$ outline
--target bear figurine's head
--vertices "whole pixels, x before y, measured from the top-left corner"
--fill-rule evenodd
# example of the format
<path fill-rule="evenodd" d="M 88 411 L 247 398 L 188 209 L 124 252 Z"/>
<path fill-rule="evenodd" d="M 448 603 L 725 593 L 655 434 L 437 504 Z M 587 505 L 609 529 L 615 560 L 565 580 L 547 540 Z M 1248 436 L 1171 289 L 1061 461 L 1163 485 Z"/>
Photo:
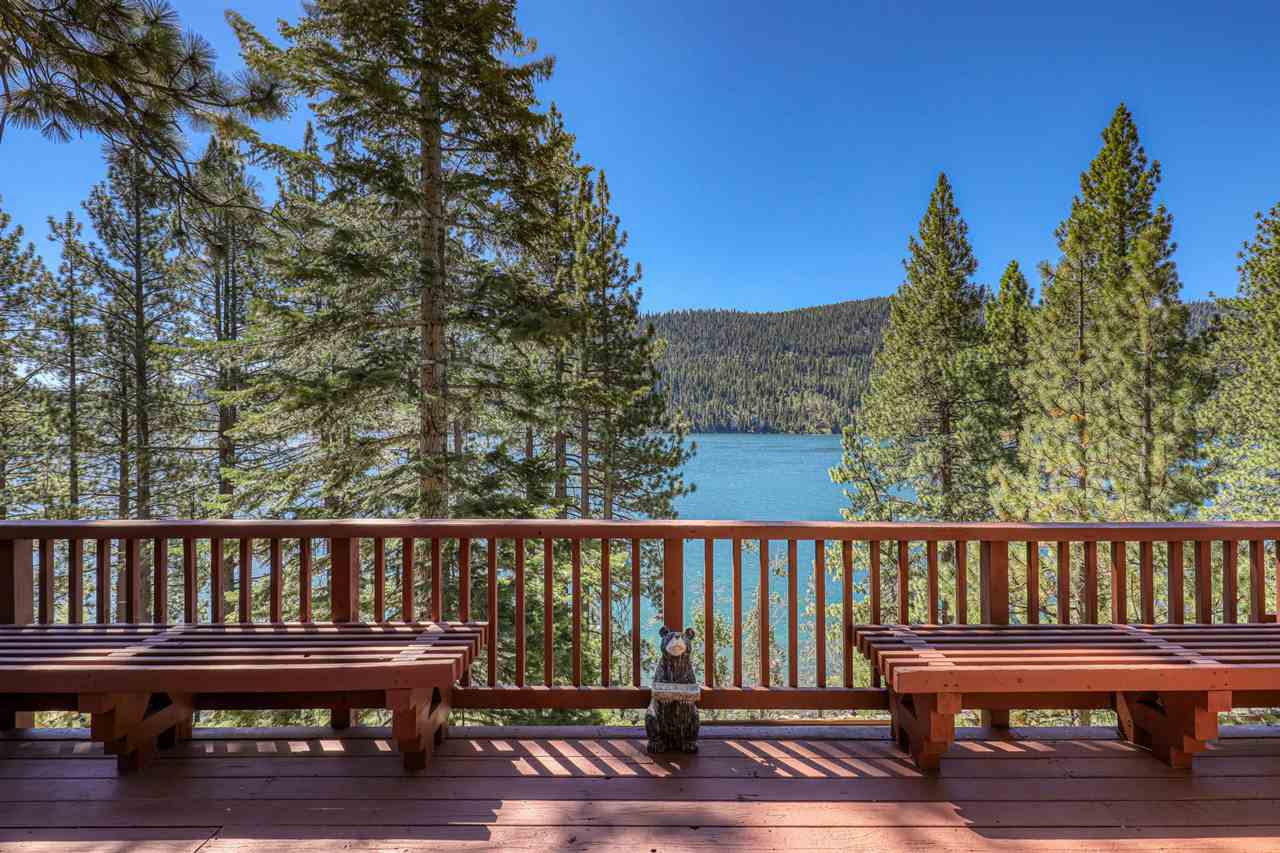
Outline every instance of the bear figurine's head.
<path fill-rule="evenodd" d="M 693 629 L 689 628 L 682 632 L 663 626 L 660 630 L 661 647 L 664 654 L 676 658 L 687 655 L 690 648 L 690 642 L 696 637 Z"/>

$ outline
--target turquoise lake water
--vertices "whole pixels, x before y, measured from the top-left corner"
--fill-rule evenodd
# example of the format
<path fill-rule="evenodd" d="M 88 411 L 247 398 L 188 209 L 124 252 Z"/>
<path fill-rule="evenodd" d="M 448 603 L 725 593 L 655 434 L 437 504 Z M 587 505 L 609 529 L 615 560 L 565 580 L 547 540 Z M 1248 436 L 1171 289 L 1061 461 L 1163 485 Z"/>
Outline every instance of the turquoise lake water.
<path fill-rule="evenodd" d="M 841 487 L 831 483 L 827 470 L 840 462 L 841 442 L 838 435 L 699 434 L 691 437 L 698 450 L 683 472 L 686 480 L 698 488 L 677 503 L 679 518 L 690 520 L 840 520 L 840 508 L 846 504 Z M 690 541 L 685 544 L 686 622 L 701 611 L 703 599 L 703 542 Z M 717 613 L 728 614 L 732 607 L 732 564 L 731 541 L 715 542 L 715 605 Z M 757 602 L 759 555 L 754 542 L 743 544 L 743 611 L 749 610 Z M 797 547 L 798 583 L 802 605 L 812 597 L 814 543 L 801 541 Z M 770 544 L 770 561 L 775 564 L 786 560 L 786 542 L 774 542 Z M 771 596 L 785 595 L 785 578 L 773 576 L 770 586 Z M 828 583 L 828 601 L 839 601 L 839 585 Z M 775 625 L 786 617 L 775 607 L 772 614 Z M 828 573 L 838 565 L 828 558 Z"/>
<path fill-rule="evenodd" d="M 839 520 L 841 507 L 845 502 L 841 488 L 830 481 L 826 471 L 840 461 L 841 443 L 838 435 L 697 434 L 690 438 L 697 446 L 696 454 L 683 471 L 685 479 L 697 486 L 697 490 L 676 503 L 679 517 L 685 519 L 752 520 Z"/>

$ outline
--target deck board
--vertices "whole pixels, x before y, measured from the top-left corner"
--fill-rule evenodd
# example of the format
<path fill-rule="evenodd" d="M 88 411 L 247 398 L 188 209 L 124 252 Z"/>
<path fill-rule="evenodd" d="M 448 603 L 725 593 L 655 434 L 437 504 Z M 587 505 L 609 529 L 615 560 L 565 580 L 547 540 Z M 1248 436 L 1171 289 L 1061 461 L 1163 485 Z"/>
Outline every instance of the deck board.
<path fill-rule="evenodd" d="M 1263 728 L 1232 728 L 1187 771 L 1172 770 L 1104 729 L 1015 730 L 1003 735 L 964 729 L 936 777 L 919 773 L 878 727 L 706 727 L 699 756 L 657 758 L 647 755 L 635 729 L 456 728 L 425 773 L 405 775 L 385 729 L 355 728 L 342 735 L 319 729 L 203 730 L 140 774 L 118 777 L 113 761 L 79 729 L 0 734 L 0 850 L 240 851 L 350 849 L 680 849 L 750 847 L 761 850 L 849 849 L 942 850 L 1263 850 L 1280 848 L 1280 738 Z"/>

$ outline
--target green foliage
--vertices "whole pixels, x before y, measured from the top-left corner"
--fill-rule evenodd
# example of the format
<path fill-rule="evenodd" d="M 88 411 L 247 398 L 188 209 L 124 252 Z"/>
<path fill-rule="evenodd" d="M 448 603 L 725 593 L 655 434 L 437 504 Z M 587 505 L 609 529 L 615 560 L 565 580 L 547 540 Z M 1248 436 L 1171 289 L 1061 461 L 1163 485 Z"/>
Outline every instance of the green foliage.
<path fill-rule="evenodd" d="M 846 484 L 851 506 L 845 512 L 849 518 L 894 520 L 899 519 L 979 520 L 988 516 L 986 477 L 997 445 L 991 416 L 982 320 L 983 292 L 971 279 L 977 267 L 949 182 L 940 174 L 916 237 L 909 238 L 905 280 L 891 301 L 890 317 L 860 412 L 844 433 L 843 464 L 830 472 L 834 482 Z"/>
<path fill-rule="evenodd" d="M 1056 233 L 1061 256 L 1054 266 L 1045 265 L 1041 304 L 1033 317 L 1031 357 L 1018 382 L 1028 391 L 1018 461 L 996 469 L 992 502 L 1001 517 L 1037 520 L 1142 520 L 1182 518 L 1195 513 L 1212 491 L 1193 414 L 1210 387 L 1197 352 L 1200 343 L 1189 335 L 1190 314 L 1178 297 L 1180 286 L 1172 260 L 1171 216 L 1152 200 L 1160 179 L 1159 163 L 1149 163 L 1128 110 L 1121 104 L 1103 133 L 1103 148 L 1080 179 L 1081 191 Z"/>
<path fill-rule="evenodd" d="M 1021 379 L 1029 363 L 1031 325 L 1033 320 L 1032 290 L 1016 261 L 1010 261 L 1001 277 L 998 293 L 987 300 L 984 310 L 986 360 L 991 371 L 990 392 L 996 435 L 1004 451 L 1002 462 L 1016 461 L 1018 436 L 1027 411 Z"/>
<path fill-rule="evenodd" d="M 1239 292 L 1235 298 L 1225 301 L 1218 332 L 1210 350 L 1210 363 L 1219 371 L 1220 386 L 1204 418 L 1213 433 L 1212 454 L 1222 461 L 1221 487 L 1211 508 L 1215 517 L 1231 519 L 1271 519 L 1280 517 L 1280 396 L 1280 263 L 1280 204 L 1258 216 L 1255 237 L 1245 244 L 1241 255 Z"/>

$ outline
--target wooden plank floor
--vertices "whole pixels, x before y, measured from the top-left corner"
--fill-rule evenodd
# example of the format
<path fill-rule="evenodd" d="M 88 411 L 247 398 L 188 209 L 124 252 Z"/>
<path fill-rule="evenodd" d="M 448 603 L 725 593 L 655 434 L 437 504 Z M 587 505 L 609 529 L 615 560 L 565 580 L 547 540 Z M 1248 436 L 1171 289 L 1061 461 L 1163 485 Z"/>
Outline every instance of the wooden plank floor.
<path fill-rule="evenodd" d="M 662 760 L 647 756 L 637 730 L 576 728 L 457 729 L 426 772 L 406 776 L 385 729 L 352 729 L 341 737 L 321 729 L 204 730 L 138 775 L 118 777 L 112 759 L 76 729 L 0 735 L 0 850 L 288 851 L 301 850 L 557 849 L 676 850 L 682 849 L 1055 850 L 1280 850 L 1280 737 L 1260 728 L 1224 729 L 1224 737 L 1187 772 L 1169 769 L 1104 729 L 1016 730 L 994 739 L 989 731 L 963 730 L 936 777 L 922 776 L 895 748 L 882 727 L 705 727 L 700 755 Z"/>

